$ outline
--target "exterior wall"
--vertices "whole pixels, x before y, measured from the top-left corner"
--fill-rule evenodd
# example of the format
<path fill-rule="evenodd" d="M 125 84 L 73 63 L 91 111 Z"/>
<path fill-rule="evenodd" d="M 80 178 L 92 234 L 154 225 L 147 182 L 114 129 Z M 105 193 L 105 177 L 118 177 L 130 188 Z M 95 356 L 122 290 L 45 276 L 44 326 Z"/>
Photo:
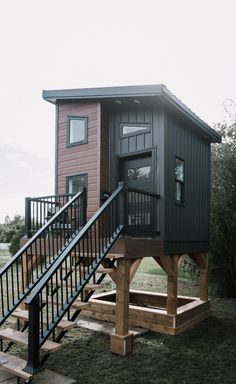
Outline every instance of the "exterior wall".
<path fill-rule="evenodd" d="M 158 112 L 148 108 L 121 107 L 123 108 L 118 108 L 110 114 L 109 124 L 110 128 L 110 145 L 112 157 L 110 158 L 111 168 L 110 176 L 112 188 L 116 187 L 119 178 L 118 171 L 119 170 L 118 159 L 120 157 L 130 156 L 150 150 L 157 146 L 158 140 Z M 151 125 L 151 132 L 134 135 L 122 138 L 120 134 L 120 125 L 125 123 L 130 124 L 137 124 L 135 123 L 143 124 L 147 123 Z M 156 180 L 153 184 L 156 185 Z M 152 160 L 156 161 L 156 158 Z"/>
<path fill-rule="evenodd" d="M 57 153 L 56 182 L 56 193 L 61 194 L 66 192 L 66 177 L 79 174 L 87 173 L 88 177 L 88 217 L 91 217 L 96 211 L 100 205 L 100 144 L 101 140 L 100 136 L 101 108 L 100 103 L 94 102 L 60 102 L 57 106 L 57 142 L 56 149 Z M 67 123 L 67 116 L 88 116 L 88 143 L 71 147 L 67 147 L 66 143 Z"/>
<path fill-rule="evenodd" d="M 165 165 L 165 208 L 165 247 L 166 253 L 197 252 L 208 252 L 209 232 L 210 182 L 210 143 L 202 137 L 198 136 L 191 130 L 191 126 L 187 126 L 184 122 L 179 120 L 177 116 L 165 113 L 165 153 L 164 157 Z M 174 196 L 175 187 L 174 166 L 175 156 L 183 159 L 185 171 L 184 194 L 184 204 L 175 203 Z"/>
<path fill-rule="evenodd" d="M 163 219 L 164 215 L 163 209 L 164 201 L 164 171 L 164 164 L 163 159 L 164 153 L 163 149 L 164 139 L 164 115 L 161 108 L 156 105 L 154 109 L 149 106 L 130 107 L 121 105 L 114 110 L 109 115 L 110 141 L 110 184 L 112 188 L 116 188 L 117 184 L 120 179 L 119 174 L 120 160 L 131 158 L 140 155 L 151 155 L 153 171 L 153 192 L 161 195 L 157 205 L 157 231 L 159 231 L 162 237 L 164 227 L 164 223 Z M 147 133 L 142 133 L 122 138 L 120 132 L 121 124 L 127 124 L 125 123 L 132 124 L 150 124 L 151 128 L 151 131 Z"/>

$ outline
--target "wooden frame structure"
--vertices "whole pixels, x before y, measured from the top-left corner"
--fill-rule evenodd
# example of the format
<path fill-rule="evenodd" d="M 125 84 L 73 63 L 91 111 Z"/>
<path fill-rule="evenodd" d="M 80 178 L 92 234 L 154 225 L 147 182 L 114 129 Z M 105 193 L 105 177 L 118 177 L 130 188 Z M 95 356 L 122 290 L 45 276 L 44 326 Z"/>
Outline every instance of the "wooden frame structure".
<path fill-rule="evenodd" d="M 167 278 L 167 290 L 166 294 L 147 291 L 129 290 L 130 284 L 143 258 L 128 258 L 124 255 L 117 258 L 116 267 L 109 275 L 116 285 L 116 290 L 111 291 L 94 295 L 90 300 L 88 306 L 83 311 L 83 315 L 105 321 L 109 321 L 115 324 L 114 332 L 111 336 L 111 341 L 110 348 L 113 353 L 124 356 L 132 352 L 133 344 L 133 335 L 129 331 L 129 326 L 141 327 L 152 331 L 175 335 L 191 327 L 209 316 L 211 312 L 210 301 L 208 298 L 207 279 L 208 263 L 208 255 L 200 253 L 199 254 L 179 255 L 163 255 L 152 257 L 159 264 L 166 274 Z M 187 255 L 192 259 L 199 269 L 200 277 L 200 286 L 199 297 L 178 296 L 178 271 L 181 264 Z M 113 253 L 112 257 L 116 257 Z"/>

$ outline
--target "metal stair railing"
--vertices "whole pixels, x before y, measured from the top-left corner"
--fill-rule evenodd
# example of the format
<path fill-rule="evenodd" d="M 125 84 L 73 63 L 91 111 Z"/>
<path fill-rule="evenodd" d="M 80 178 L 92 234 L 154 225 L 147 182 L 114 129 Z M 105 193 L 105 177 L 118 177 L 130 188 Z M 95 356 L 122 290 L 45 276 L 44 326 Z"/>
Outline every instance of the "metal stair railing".
<path fill-rule="evenodd" d="M 42 368 L 42 361 L 40 361 L 40 348 L 50 335 L 54 332 L 55 328 L 60 321 L 68 312 L 72 304 L 85 289 L 88 284 L 95 274 L 96 270 L 116 240 L 124 229 L 124 193 L 125 187 L 123 182 L 87 223 L 79 233 L 61 254 L 40 282 L 35 286 L 30 295 L 25 302 L 28 306 L 29 311 L 28 334 L 28 361 L 24 371 L 35 373 Z"/>
<path fill-rule="evenodd" d="M 34 286 L 42 277 L 53 263 L 78 233 L 81 228 L 85 223 L 86 219 L 86 189 L 84 189 L 72 198 L 50 219 L 30 239 L 3 267 L 0 271 L 0 326 L 6 319 L 29 293 Z M 71 220 L 73 217 L 73 224 Z"/>

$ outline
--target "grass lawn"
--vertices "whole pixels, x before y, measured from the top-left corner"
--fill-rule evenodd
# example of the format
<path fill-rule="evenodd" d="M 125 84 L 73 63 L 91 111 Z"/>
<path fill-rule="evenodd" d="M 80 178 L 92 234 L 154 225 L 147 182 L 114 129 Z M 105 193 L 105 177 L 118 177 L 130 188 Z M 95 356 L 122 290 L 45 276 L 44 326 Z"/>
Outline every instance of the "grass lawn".
<path fill-rule="evenodd" d="M 213 311 L 212 316 L 193 328 L 177 336 L 168 336 L 157 333 L 149 332 L 142 336 L 136 338 L 134 342 L 134 350 L 132 354 L 124 358 L 109 353 L 109 336 L 77 328 L 69 331 L 63 340 L 63 349 L 51 355 L 47 362 L 46 367 L 64 375 L 76 379 L 78 384 L 184 384 L 236 384 L 236 299 L 212 299 L 212 305 Z M 155 262 L 148 259 L 140 266 L 131 287 L 164 292 L 166 288 L 166 279 Z M 198 284 L 183 277 L 179 277 L 179 293 L 189 295 L 198 295 Z M 18 348 L 19 355 L 24 355 L 24 351 Z M 1 250 L 0 257 L 0 264 L 3 256 Z"/>

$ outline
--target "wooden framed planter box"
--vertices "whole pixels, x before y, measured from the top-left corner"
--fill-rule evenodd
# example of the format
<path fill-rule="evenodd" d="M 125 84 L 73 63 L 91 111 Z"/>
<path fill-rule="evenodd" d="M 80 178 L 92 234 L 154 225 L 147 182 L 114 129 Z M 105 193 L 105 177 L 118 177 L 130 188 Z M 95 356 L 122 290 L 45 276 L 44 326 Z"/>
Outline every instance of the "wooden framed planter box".
<path fill-rule="evenodd" d="M 178 296 L 178 306 L 176 314 L 167 314 L 166 306 L 167 300 L 167 294 L 134 290 L 130 290 L 129 319 L 129 325 L 167 334 L 172 335 L 176 335 L 189 328 L 210 316 L 211 312 L 210 300 L 203 301 L 196 297 Z M 116 290 L 104 293 L 96 294 L 90 299 L 89 304 L 82 313 L 83 315 L 105 321 L 114 322 L 115 324 L 116 316 Z"/>

